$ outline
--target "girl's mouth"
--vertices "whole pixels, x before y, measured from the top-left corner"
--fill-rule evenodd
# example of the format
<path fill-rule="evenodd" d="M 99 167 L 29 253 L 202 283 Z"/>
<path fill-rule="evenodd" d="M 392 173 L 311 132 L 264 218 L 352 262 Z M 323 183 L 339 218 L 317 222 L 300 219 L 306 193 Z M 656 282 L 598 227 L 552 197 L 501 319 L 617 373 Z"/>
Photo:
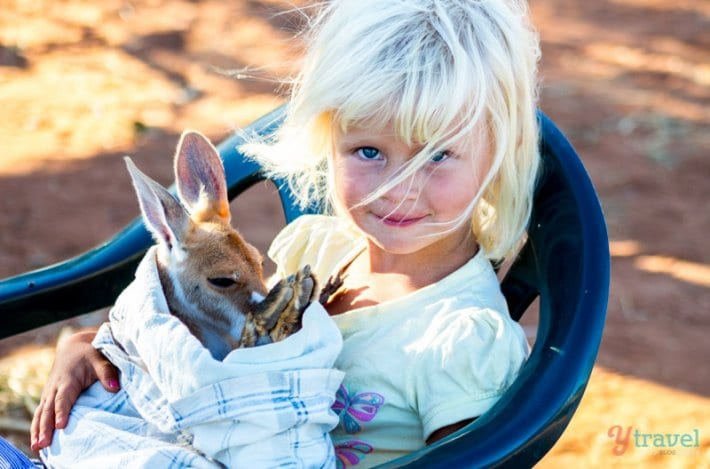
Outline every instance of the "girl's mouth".
<path fill-rule="evenodd" d="M 404 227 L 412 225 L 424 219 L 425 215 L 420 216 L 398 215 L 389 215 L 384 217 L 378 216 L 385 225 L 399 227 Z"/>

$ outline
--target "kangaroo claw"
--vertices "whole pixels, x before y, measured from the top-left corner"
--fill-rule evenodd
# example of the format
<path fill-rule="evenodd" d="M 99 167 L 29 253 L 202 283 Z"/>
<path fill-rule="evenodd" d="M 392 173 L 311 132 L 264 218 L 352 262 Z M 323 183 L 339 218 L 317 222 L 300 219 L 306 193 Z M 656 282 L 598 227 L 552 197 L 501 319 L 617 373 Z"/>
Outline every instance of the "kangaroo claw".
<path fill-rule="evenodd" d="M 345 276 L 342 270 L 334 276 L 330 276 L 328 280 L 322 289 L 319 296 L 319 301 L 322 305 L 326 305 L 331 298 L 343 285 Z"/>

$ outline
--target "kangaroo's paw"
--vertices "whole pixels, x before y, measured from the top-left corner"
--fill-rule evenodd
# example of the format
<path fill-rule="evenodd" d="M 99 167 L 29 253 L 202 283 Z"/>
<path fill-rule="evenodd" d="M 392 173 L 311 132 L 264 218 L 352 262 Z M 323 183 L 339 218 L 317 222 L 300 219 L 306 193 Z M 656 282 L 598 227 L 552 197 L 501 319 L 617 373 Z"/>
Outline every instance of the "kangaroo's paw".
<path fill-rule="evenodd" d="M 294 284 L 296 280 L 296 276 L 292 275 L 278 282 L 271 290 L 263 300 L 254 306 L 253 311 L 254 318 L 260 328 L 263 328 L 266 333 L 275 327 L 284 310 L 288 308 L 294 296 Z"/>
<path fill-rule="evenodd" d="M 326 305 L 331 298 L 343 285 L 343 281 L 345 277 L 343 270 L 341 270 L 334 276 L 330 276 L 328 280 L 321 290 L 319 297 L 319 301 L 322 305 Z"/>
<path fill-rule="evenodd" d="M 301 313 L 302 313 L 311 302 L 315 293 L 316 287 L 316 281 L 314 276 L 311 272 L 310 265 L 306 265 L 297 275 L 294 284 L 294 308 Z"/>
<path fill-rule="evenodd" d="M 301 322 L 303 313 L 312 300 L 316 287 L 316 282 L 315 278 L 311 272 L 310 266 L 307 265 L 296 274 L 293 284 L 293 288 L 294 292 L 293 299 L 283 311 L 279 317 L 275 327 L 271 330 L 270 335 L 273 341 L 279 341 L 296 332 L 301 329 Z"/>
<path fill-rule="evenodd" d="M 240 347 L 251 347 L 257 345 L 263 345 L 272 341 L 269 335 L 272 330 L 276 325 L 283 311 L 288 308 L 292 301 L 294 294 L 293 285 L 296 277 L 292 275 L 278 282 L 271 290 L 263 300 L 252 307 L 252 311 L 247 314 L 245 319 L 245 323 L 240 340 Z"/>

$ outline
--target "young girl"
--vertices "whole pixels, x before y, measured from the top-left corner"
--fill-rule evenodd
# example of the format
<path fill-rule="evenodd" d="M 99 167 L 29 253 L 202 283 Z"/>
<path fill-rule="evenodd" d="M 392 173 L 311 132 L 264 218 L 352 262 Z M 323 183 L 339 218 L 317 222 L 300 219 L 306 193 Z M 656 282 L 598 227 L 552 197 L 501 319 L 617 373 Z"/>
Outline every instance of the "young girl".
<path fill-rule="evenodd" d="M 536 108 L 536 66 L 539 55 L 537 38 L 528 22 L 525 3 L 515 0 L 333 0 L 314 19 L 301 74 L 295 82 L 284 124 L 271 142 L 254 142 L 246 147 L 271 175 L 285 178 L 303 206 L 320 201 L 327 215 L 303 216 L 282 230 L 268 251 L 283 276 L 309 263 L 320 280 L 342 271 L 345 283 L 325 307 L 343 335 L 344 347 L 335 366 L 346 373 L 333 408 L 340 416 L 340 425 L 331 433 L 340 465 L 373 466 L 418 449 L 461 428 L 490 408 L 516 377 L 529 351 L 522 329 L 511 320 L 490 261 L 508 256 L 522 237 L 531 209 L 531 199 L 538 167 Z M 74 336 L 58 348 L 56 363 L 32 425 L 32 446 L 36 449 L 49 445 L 53 428 L 64 428 L 70 407 L 82 390 L 98 378 L 109 391 L 118 389 L 115 371 L 90 345 L 93 331 Z"/>

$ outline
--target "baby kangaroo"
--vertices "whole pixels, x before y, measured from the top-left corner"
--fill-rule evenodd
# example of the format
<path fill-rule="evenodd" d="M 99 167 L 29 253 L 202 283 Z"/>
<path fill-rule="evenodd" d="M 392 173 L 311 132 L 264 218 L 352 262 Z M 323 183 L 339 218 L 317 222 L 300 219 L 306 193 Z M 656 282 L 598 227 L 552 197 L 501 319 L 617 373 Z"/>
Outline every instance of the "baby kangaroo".
<path fill-rule="evenodd" d="M 142 173 L 127 156 L 125 160 L 137 194 L 144 222 L 157 242 L 157 262 L 160 279 L 171 313 L 180 319 L 216 359 L 223 359 L 232 349 L 258 345 L 281 340 L 300 329 L 302 314 L 314 296 L 316 282 L 308 266 L 292 276 L 279 282 L 268 294 L 263 277 L 262 256 L 256 248 L 246 242 L 230 224 L 231 217 L 223 166 L 217 151 L 207 139 L 198 132 L 185 131 L 180 139 L 175 157 L 175 171 L 179 200 L 159 184 Z"/>

